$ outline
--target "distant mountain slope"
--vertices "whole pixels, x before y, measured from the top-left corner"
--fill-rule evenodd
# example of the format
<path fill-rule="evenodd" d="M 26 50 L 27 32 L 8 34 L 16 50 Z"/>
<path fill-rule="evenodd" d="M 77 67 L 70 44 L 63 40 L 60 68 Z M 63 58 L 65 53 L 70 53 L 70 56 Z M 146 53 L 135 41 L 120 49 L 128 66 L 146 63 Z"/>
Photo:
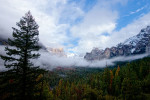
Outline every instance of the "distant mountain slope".
<path fill-rule="evenodd" d="M 149 52 L 147 48 L 150 48 L 150 26 L 145 27 L 147 28 L 141 29 L 141 31 L 137 35 L 130 38 L 126 40 L 122 43 L 120 43 L 116 46 L 109 48 L 104 49 L 106 50 L 99 50 L 98 48 L 94 48 L 90 53 L 85 53 L 87 54 L 83 57 L 87 60 L 100 60 L 106 58 L 110 58 L 120 56 L 125 56 L 138 54 L 142 54 L 148 52 Z"/>

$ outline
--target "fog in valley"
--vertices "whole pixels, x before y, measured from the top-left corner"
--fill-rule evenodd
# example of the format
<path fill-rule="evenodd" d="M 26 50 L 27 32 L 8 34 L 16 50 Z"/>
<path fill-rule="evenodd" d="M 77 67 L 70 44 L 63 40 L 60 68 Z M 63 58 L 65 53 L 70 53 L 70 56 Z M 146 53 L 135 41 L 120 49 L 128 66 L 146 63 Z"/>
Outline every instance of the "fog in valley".
<path fill-rule="evenodd" d="M 106 67 L 106 63 L 108 67 L 109 66 L 115 65 L 114 64 L 114 62 L 119 61 L 132 61 L 138 59 L 140 59 L 147 56 L 147 54 L 143 54 L 132 56 L 124 57 L 126 56 L 115 57 L 111 59 L 105 59 L 97 61 L 96 60 L 94 61 L 88 61 L 86 60 L 82 57 L 74 56 L 76 57 L 66 57 L 62 56 L 54 55 L 50 53 L 45 50 L 41 50 L 37 53 L 39 53 L 42 55 L 37 59 L 32 60 L 32 61 L 35 65 L 40 66 L 40 67 L 45 69 L 52 70 L 53 68 L 62 67 L 93 67 L 102 68 Z M 5 50 L 5 46 L 0 46 L 0 54 L 4 55 L 6 54 Z M 4 63 L 4 62 L 1 58 L 0 61 L 0 68 L 1 70 L 5 70 Z"/>

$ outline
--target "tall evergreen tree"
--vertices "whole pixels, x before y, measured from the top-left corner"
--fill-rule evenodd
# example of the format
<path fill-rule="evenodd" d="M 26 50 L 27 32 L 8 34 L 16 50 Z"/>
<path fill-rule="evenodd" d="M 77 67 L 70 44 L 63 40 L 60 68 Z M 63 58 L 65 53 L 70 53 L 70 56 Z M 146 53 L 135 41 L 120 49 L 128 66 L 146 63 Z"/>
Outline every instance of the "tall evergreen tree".
<path fill-rule="evenodd" d="M 110 94 L 110 78 L 111 80 L 110 70 L 107 68 L 104 69 L 103 78 L 102 80 L 104 83 L 105 90 L 103 90 L 105 93 L 106 95 L 107 93 Z"/>
<path fill-rule="evenodd" d="M 38 37 L 39 33 L 38 29 L 39 27 L 37 23 L 35 21 L 29 10 L 24 17 L 22 17 L 18 23 L 15 24 L 18 26 L 18 30 L 17 28 L 12 28 L 13 30 L 13 39 L 8 39 L 8 44 L 10 45 L 5 48 L 6 54 L 7 55 L 0 55 L 1 58 L 5 61 L 4 64 L 8 70 L 2 75 L 6 78 L 4 79 L 9 81 L 8 85 L 12 88 L 10 89 L 12 89 L 9 96 L 12 99 L 27 100 L 36 99 L 38 98 L 35 98 L 36 89 L 35 87 L 38 83 L 39 81 L 36 80 L 37 77 L 45 71 L 41 69 L 37 66 L 34 66 L 32 59 L 37 59 L 40 55 L 39 53 L 35 53 L 36 50 L 37 52 L 40 48 L 40 46 L 38 44 Z"/>

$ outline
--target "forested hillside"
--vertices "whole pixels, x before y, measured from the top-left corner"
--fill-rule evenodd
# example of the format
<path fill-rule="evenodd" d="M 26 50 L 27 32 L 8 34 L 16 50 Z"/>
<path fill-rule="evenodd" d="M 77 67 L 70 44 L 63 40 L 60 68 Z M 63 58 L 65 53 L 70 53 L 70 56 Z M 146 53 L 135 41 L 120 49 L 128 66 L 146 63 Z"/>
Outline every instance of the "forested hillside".
<path fill-rule="evenodd" d="M 99 65 L 103 63 L 98 63 L 97 67 L 85 65 L 83 66 L 76 65 L 59 67 L 50 65 L 44 63 L 40 63 L 41 61 L 37 60 L 40 56 L 39 50 L 43 49 L 47 52 L 45 47 L 39 46 L 39 39 L 38 37 L 39 33 L 38 29 L 39 27 L 32 15 L 30 11 L 25 14 L 25 16 L 21 18 L 19 22 L 16 22 L 17 28 L 12 27 L 13 31 L 12 38 L 8 38 L 8 41 L 0 41 L 0 44 L 5 46 L 5 54 L 4 51 L 0 52 L 0 60 L 3 60 L 0 68 L 6 68 L 3 70 L 0 69 L 0 100 L 150 100 L 150 57 L 146 55 L 147 57 L 136 60 L 128 62 L 124 60 L 114 62 L 115 66 L 109 66 L 106 62 L 106 66 L 102 68 Z M 45 58 L 45 60 L 53 62 L 53 59 L 49 59 Z M 80 58 L 77 62 L 83 63 Z M 37 65 L 34 60 L 40 61 Z M 62 59 L 62 63 L 67 63 Z M 49 55 L 43 56 L 45 57 Z M 67 61 L 70 62 L 71 60 Z"/>
<path fill-rule="evenodd" d="M 109 68 L 105 68 L 104 71 L 87 73 L 87 74 L 80 77 L 82 73 L 74 74 L 77 72 L 75 72 L 67 77 L 60 79 L 58 84 L 52 88 L 50 90 L 50 98 L 56 100 L 130 100 L 141 100 L 141 99 L 145 100 L 149 100 L 150 98 L 150 58 L 146 56 L 146 58 L 129 63 L 123 66 L 119 66 L 119 64 L 117 68 L 111 68 L 111 71 Z M 51 81 L 50 83 L 48 79 L 49 85 L 50 87 L 51 85 Z M 50 74 L 47 78 L 51 78 Z"/>
<path fill-rule="evenodd" d="M 89 71 L 89 69 L 83 68 L 79 68 L 73 71 L 62 71 L 63 74 L 67 76 L 63 77 L 58 74 L 61 72 L 55 71 L 50 71 L 44 74 L 39 75 L 39 77 L 35 80 L 41 80 L 40 84 L 38 84 L 35 88 L 42 90 L 33 95 L 38 97 L 42 96 L 42 100 L 141 100 L 141 99 L 145 100 L 149 100 L 150 98 L 150 57 L 146 57 L 146 58 L 134 61 L 123 66 L 119 66 L 115 68 L 107 68 L 109 67 L 100 70 L 96 69 Z M 5 84 L 9 85 L 8 86 L 4 93 L 3 87 L 5 87 L 5 85 L 0 85 L 0 92 L 1 92 L 0 96 L 1 100 L 5 100 L 5 98 L 15 94 L 17 93 L 17 91 L 13 91 L 11 86 L 16 87 L 12 85 L 16 83 L 12 80 L 5 81 Z M 1 74 L 0 83 L 4 79 L 6 80 L 4 75 Z"/>

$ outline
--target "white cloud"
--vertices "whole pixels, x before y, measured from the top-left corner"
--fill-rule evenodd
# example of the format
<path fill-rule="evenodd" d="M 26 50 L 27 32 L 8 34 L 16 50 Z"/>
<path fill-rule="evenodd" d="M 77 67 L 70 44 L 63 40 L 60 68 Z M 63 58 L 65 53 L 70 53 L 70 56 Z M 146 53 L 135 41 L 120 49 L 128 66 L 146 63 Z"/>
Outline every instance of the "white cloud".
<path fill-rule="evenodd" d="M 78 57 L 73 57 L 69 58 L 63 57 L 54 56 L 53 54 L 53 56 L 49 53 L 48 52 L 40 51 L 41 56 L 38 60 L 34 61 L 36 65 L 39 65 L 44 68 L 51 69 L 58 67 L 97 67 L 101 68 L 106 66 L 106 62 L 108 66 L 113 65 L 114 65 L 114 62 L 119 61 L 130 61 L 142 58 L 147 56 L 147 54 L 143 54 L 134 56 L 130 56 L 126 57 L 125 56 L 112 58 L 113 59 L 105 59 L 98 61 L 89 62 L 82 58 Z M 44 65 L 46 66 L 43 66 Z"/>
<path fill-rule="evenodd" d="M 127 39 L 138 34 L 142 28 L 146 28 L 149 24 L 150 26 L 150 19 L 149 21 L 150 15 L 150 13 L 148 13 L 144 15 L 137 19 L 136 19 L 132 22 L 118 31 L 113 31 L 109 37 L 108 41 L 106 41 L 106 45 L 109 47 L 114 46 L 121 42 L 123 42 Z"/>
<path fill-rule="evenodd" d="M 40 66 L 41 68 L 45 68 L 49 70 L 50 70 L 57 67 L 97 67 L 101 68 L 106 66 L 106 61 L 108 66 L 113 65 L 115 61 L 131 61 L 133 60 L 142 58 L 147 56 L 147 54 L 138 55 L 134 56 L 130 56 L 126 57 L 124 56 L 120 57 L 116 57 L 112 59 L 105 59 L 98 61 L 89 62 L 84 59 L 81 57 L 75 56 L 70 58 L 57 56 L 56 55 L 52 55 L 48 52 L 43 50 L 40 50 L 39 53 L 41 54 L 40 58 L 36 59 L 31 60 L 33 61 L 36 66 Z M 0 71 L 5 70 L 7 70 L 4 65 L 4 62 L 1 58 L 0 61 Z M 5 54 L 4 50 L 4 46 L 0 46 L 0 54 Z"/>
<path fill-rule="evenodd" d="M 64 23 L 60 24 L 59 22 L 63 17 L 69 20 L 75 20 L 77 17 L 82 16 L 83 12 L 82 11 L 78 6 L 73 3 L 68 4 L 67 1 L 68 0 L 4 0 L 0 2 L 0 9 L 1 13 L 0 20 L 1 21 L 0 26 L 0 36 L 5 37 L 7 38 L 11 36 L 12 32 L 11 26 L 12 27 L 16 27 L 15 23 L 18 22 L 21 17 L 29 10 L 30 10 L 40 27 L 39 28 L 40 34 L 39 36 L 42 43 L 47 46 L 61 45 L 67 41 L 69 41 L 69 39 L 66 32 L 69 27 L 70 27 L 70 23 Z M 70 14 L 68 17 L 66 16 L 69 14 Z"/>
<path fill-rule="evenodd" d="M 129 14 L 124 16 L 124 17 L 129 16 L 133 14 L 137 13 L 145 9 L 146 8 L 147 10 L 148 5 L 146 5 L 140 8 L 135 11 L 131 11 Z"/>
<path fill-rule="evenodd" d="M 76 25 L 71 28 L 72 36 L 75 37 L 80 38 L 80 40 L 78 42 L 78 46 L 72 49 L 72 51 L 79 53 L 85 53 L 87 50 L 88 52 L 94 47 L 103 47 L 103 46 L 107 40 L 107 36 L 103 35 L 103 33 L 106 33 L 111 34 L 112 32 L 116 27 L 116 20 L 118 19 L 118 15 L 117 11 L 114 11 L 109 8 L 110 4 L 110 1 L 108 6 L 104 6 L 102 2 L 102 5 L 101 2 L 98 2 L 88 13 L 84 15 L 84 19 L 83 20 L 80 24 Z M 108 3 L 106 4 L 108 5 Z M 101 44 L 102 42 L 102 46 Z"/>
<path fill-rule="evenodd" d="M 85 18 L 82 23 L 73 27 L 72 30 L 73 35 L 80 38 L 79 43 L 78 41 L 78 46 L 72 49 L 72 51 L 74 51 L 78 53 L 81 53 L 90 52 L 93 47 L 98 47 L 102 49 L 104 49 L 107 47 L 109 47 L 116 46 L 118 43 L 123 42 L 127 39 L 133 36 L 138 34 L 142 28 L 146 28 L 149 24 L 150 26 L 150 19 L 149 21 L 150 15 L 150 13 L 145 14 L 141 16 L 139 16 L 139 18 L 134 20 L 131 22 L 126 26 L 117 31 L 114 29 L 118 26 L 117 25 L 116 23 L 118 18 L 118 14 L 117 12 L 107 8 L 103 9 L 101 7 L 100 11 L 98 8 L 93 8 L 91 11 L 86 14 Z M 135 12 L 137 12 L 145 8 L 145 7 L 139 9 Z M 105 32 L 110 34 L 107 35 L 103 35 Z M 101 10 L 104 11 L 106 12 L 104 13 L 102 13 Z M 91 14 L 92 16 L 89 15 Z"/>
<path fill-rule="evenodd" d="M 58 47 L 62 47 L 67 51 L 73 51 L 76 53 L 84 53 L 88 51 L 88 52 L 94 47 L 98 47 L 103 48 L 113 46 L 120 42 L 122 42 L 126 39 L 138 33 L 142 27 L 145 27 L 150 24 L 149 18 L 150 14 L 146 14 L 135 20 L 131 23 L 129 24 L 125 27 L 118 31 L 114 31 L 117 26 L 117 20 L 119 17 L 119 12 L 112 8 L 115 8 L 116 4 L 121 4 L 122 6 L 126 5 L 128 0 L 98 0 L 97 4 L 91 9 L 87 12 L 85 13 L 82 8 L 85 2 L 84 0 L 79 3 L 72 2 L 68 3 L 68 0 L 2 0 L 0 3 L 0 13 L 1 11 L 0 19 L 1 23 L 0 24 L 0 36 L 5 37 L 10 37 L 12 33 L 12 31 L 11 26 L 16 27 L 15 23 L 18 22 L 21 17 L 29 10 L 30 10 L 40 27 L 39 28 L 40 34 L 39 36 L 42 43 L 47 46 Z M 77 24 L 73 26 L 72 25 L 73 22 L 80 17 L 84 18 Z M 76 40 L 76 38 L 78 39 L 77 44 L 69 43 L 72 40 Z M 68 45 L 66 46 L 62 44 L 68 43 Z M 68 30 L 72 31 L 69 35 Z M 142 8 L 136 11 L 137 12 L 144 8 Z M 103 34 L 108 33 L 108 36 Z"/>
<path fill-rule="evenodd" d="M 96 6 L 84 16 L 84 19 L 82 23 L 78 25 L 76 25 L 72 28 L 71 32 L 72 31 L 73 36 L 79 37 L 82 38 L 86 38 L 86 36 L 90 36 L 88 37 L 92 36 L 90 35 L 94 36 L 92 35 L 96 36 L 106 32 L 110 33 L 115 27 L 116 25 L 115 20 L 116 22 L 117 16 L 117 12 L 114 11 L 114 12 L 108 9 L 106 9 L 102 8 L 97 5 L 98 6 Z M 111 16 L 113 17 L 110 17 Z"/>

